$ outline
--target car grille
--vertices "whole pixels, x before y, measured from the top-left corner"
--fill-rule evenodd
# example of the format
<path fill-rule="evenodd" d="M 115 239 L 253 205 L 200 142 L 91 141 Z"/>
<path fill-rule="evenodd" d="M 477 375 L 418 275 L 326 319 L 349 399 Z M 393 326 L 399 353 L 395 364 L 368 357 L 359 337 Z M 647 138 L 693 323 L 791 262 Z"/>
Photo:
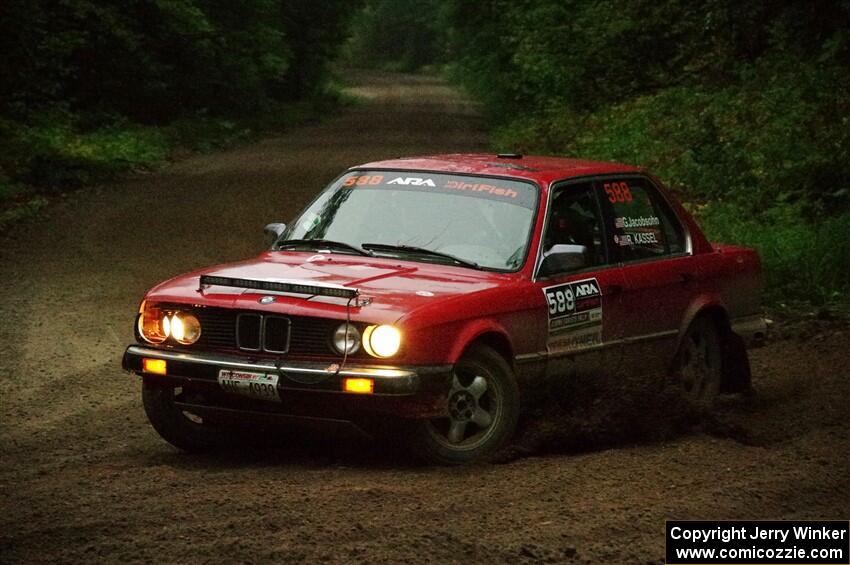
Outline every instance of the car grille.
<path fill-rule="evenodd" d="M 197 343 L 191 348 L 233 352 L 241 351 L 266 355 L 310 356 L 335 357 L 341 355 L 332 347 L 332 334 L 345 320 L 280 315 L 212 307 L 199 307 L 187 308 L 183 305 L 174 306 L 182 311 L 191 310 L 201 322 L 202 333 Z M 361 349 L 349 356 L 353 358 L 369 356 Z M 362 332 L 365 328 L 364 324 L 352 323 Z"/>

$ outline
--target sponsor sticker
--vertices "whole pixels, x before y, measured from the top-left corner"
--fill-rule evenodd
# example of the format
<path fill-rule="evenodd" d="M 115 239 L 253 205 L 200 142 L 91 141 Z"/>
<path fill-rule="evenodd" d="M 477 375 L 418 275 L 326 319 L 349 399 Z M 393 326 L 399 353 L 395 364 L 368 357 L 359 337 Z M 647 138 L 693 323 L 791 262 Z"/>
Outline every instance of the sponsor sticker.
<path fill-rule="evenodd" d="M 602 294 L 596 277 L 566 283 L 543 288 L 548 307 L 548 319 L 549 347 L 569 351 L 582 349 L 600 344 L 602 340 Z"/>
<path fill-rule="evenodd" d="M 386 183 L 389 185 L 422 186 L 437 187 L 433 180 L 429 178 L 409 177 L 396 177 Z"/>
<path fill-rule="evenodd" d="M 551 339 L 548 345 L 553 349 L 559 351 L 576 351 L 589 348 L 598 345 L 602 344 L 602 337 L 601 328 L 593 327 L 586 327 L 579 330 Z"/>
<path fill-rule="evenodd" d="M 658 226 L 660 222 L 658 218 L 654 216 L 648 216 L 632 217 L 624 216 L 615 218 L 615 227 L 620 228 L 634 228 Z"/>
<path fill-rule="evenodd" d="M 536 205 L 537 188 L 527 182 L 508 179 L 453 175 L 434 173 L 407 173 L 402 171 L 394 172 L 383 171 L 379 174 L 363 173 L 359 171 L 341 180 L 340 186 L 358 190 L 365 189 L 403 190 L 422 191 L 461 195 L 462 196 L 492 199 L 506 202 L 531 209 Z"/>
<path fill-rule="evenodd" d="M 626 247 L 631 246 L 657 246 L 661 245 L 660 230 L 660 221 L 658 217 L 654 216 L 640 216 L 636 217 L 623 216 L 614 218 L 615 227 L 623 233 L 613 235 L 615 244 Z"/>

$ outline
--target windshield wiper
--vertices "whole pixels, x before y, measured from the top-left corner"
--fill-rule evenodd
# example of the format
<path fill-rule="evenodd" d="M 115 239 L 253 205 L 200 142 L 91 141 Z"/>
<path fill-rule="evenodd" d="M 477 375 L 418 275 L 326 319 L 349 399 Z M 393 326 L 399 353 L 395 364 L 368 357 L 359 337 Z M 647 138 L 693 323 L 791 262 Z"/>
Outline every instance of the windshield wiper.
<path fill-rule="evenodd" d="M 287 248 L 302 246 L 308 246 L 312 248 L 316 248 L 323 247 L 340 249 L 350 251 L 362 256 L 373 256 L 373 253 L 364 249 L 348 243 L 324 239 L 289 239 L 275 243 L 275 249 L 280 250 Z"/>
<path fill-rule="evenodd" d="M 413 253 L 448 259 L 460 265 L 475 269 L 483 269 L 480 265 L 472 261 L 466 260 L 450 254 L 415 246 L 405 245 L 401 244 L 397 245 L 378 243 L 363 243 L 362 248 L 371 250 L 400 251 L 408 253 Z"/>

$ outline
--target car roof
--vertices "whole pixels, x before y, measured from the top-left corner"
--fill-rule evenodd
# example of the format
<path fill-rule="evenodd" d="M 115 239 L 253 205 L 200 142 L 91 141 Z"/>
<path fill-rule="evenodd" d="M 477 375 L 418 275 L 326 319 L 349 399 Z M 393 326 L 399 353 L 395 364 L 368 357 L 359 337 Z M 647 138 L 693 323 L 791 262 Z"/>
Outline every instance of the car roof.
<path fill-rule="evenodd" d="M 546 156 L 528 156 L 512 154 L 447 154 L 399 158 L 372 162 L 357 166 L 351 169 L 388 169 L 493 176 L 533 180 L 543 184 L 548 184 L 554 181 L 568 178 L 602 174 L 643 172 L 641 168 L 632 166 L 614 163 Z"/>

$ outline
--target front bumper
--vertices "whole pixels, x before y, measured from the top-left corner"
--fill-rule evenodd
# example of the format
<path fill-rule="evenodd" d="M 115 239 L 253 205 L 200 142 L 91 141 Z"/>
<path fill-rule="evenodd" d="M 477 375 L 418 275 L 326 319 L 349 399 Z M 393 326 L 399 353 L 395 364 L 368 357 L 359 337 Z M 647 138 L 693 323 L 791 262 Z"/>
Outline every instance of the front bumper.
<path fill-rule="evenodd" d="M 176 385 L 189 382 L 217 387 L 219 370 L 226 369 L 240 371 L 279 374 L 278 387 L 282 397 L 288 392 L 323 393 L 348 397 L 361 396 L 343 392 L 343 379 L 349 377 L 364 377 L 374 380 L 374 392 L 368 396 L 377 400 L 381 398 L 402 400 L 406 398 L 433 399 L 444 398 L 450 387 L 453 366 L 449 365 L 438 365 L 403 367 L 346 364 L 342 367 L 329 363 L 239 357 L 203 352 L 183 352 L 131 344 L 125 351 L 122 363 L 124 369 L 154 380 Z M 165 360 L 167 368 L 166 375 L 145 373 L 143 369 L 143 359 Z"/>

